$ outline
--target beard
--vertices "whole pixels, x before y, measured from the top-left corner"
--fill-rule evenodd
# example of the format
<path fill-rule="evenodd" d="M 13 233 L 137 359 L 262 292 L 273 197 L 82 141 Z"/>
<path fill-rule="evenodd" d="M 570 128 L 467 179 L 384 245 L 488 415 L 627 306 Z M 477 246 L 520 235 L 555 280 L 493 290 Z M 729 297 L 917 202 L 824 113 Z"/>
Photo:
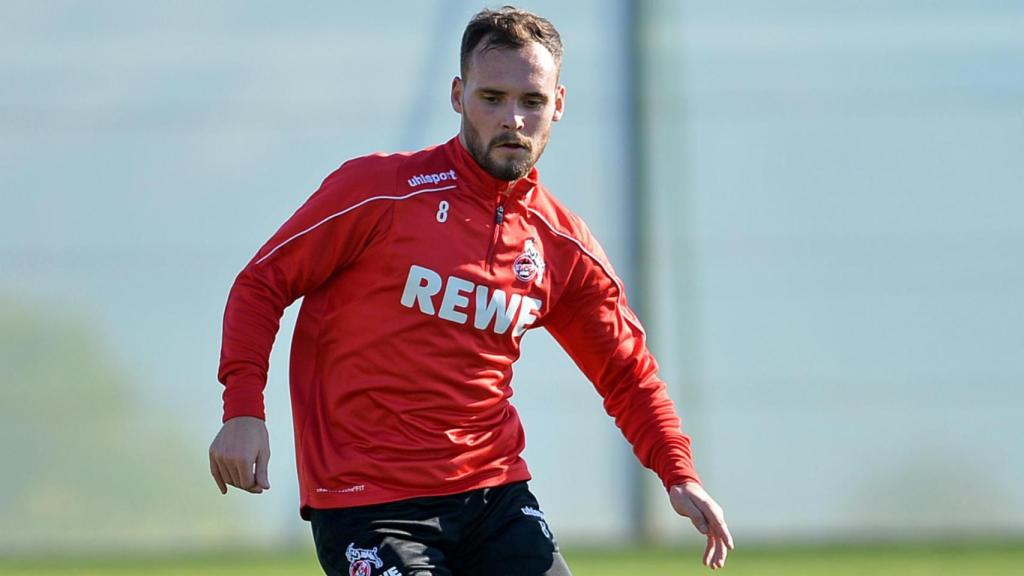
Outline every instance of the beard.
<path fill-rule="evenodd" d="M 480 135 L 471 124 L 463 120 L 463 129 L 467 150 L 477 163 L 492 176 L 503 181 L 513 181 L 523 178 L 529 174 L 546 145 L 546 137 L 541 141 L 539 146 L 536 150 L 533 142 L 511 133 L 495 137 L 489 143 L 484 143 Z M 503 159 L 498 157 L 499 147 L 508 143 L 520 144 L 528 154 L 526 158 L 513 158 Z"/>

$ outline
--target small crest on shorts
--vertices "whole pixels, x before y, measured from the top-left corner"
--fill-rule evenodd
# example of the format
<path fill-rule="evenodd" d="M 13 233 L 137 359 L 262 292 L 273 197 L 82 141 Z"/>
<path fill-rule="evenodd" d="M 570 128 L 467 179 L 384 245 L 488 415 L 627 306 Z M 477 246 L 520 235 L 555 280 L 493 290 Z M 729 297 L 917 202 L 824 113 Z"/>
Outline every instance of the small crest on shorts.
<path fill-rule="evenodd" d="M 346 558 L 350 565 L 349 572 L 350 576 L 371 576 L 373 568 L 381 568 L 384 562 L 379 558 L 377 547 L 365 549 L 355 547 L 351 542 L 346 550 Z"/>
<path fill-rule="evenodd" d="M 534 281 L 538 284 L 542 284 L 545 268 L 545 263 L 540 253 L 535 244 L 535 242 L 532 238 L 525 241 L 523 252 L 517 257 L 513 264 L 513 270 L 517 279 L 524 282 Z"/>

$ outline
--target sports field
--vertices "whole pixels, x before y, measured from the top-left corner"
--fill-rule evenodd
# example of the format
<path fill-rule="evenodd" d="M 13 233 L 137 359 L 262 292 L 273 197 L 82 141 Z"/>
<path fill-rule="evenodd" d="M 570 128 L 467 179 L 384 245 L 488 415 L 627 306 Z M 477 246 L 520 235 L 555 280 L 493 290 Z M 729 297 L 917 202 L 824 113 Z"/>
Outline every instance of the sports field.
<path fill-rule="evenodd" d="M 940 545 L 849 547 L 792 549 L 768 548 L 744 549 L 730 557 L 727 567 L 718 573 L 763 576 L 786 575 L 870 576 L 1017 575 L 1024 574 L 1024 542 L 984 546 L 956 544 Z M 177 557 L 166 555 L 147 557 L 72 559 L 0 559 L 0 575 L 66 575 L 87 576 L 110 575 L 271 576 L 322 574 L 310 551 L 279 555 L 253 554 Z M 575 576 L 644 576 L 710 574 L 697 560 L 700 551 L 690 549 L 678 551 L 659 549 L 655 550 L 610 551 L 567 550 L 566 554 Z"/>

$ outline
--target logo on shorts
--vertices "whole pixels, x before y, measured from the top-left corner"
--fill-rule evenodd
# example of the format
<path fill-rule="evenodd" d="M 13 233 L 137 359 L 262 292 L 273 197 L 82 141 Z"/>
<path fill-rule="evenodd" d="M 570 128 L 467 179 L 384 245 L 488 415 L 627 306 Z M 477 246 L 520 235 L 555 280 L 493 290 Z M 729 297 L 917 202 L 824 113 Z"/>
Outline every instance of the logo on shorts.
<path fill-rule="evenodd" d="M 381 568 L 383 563 L 378 554 L 377 547 L 370 549 L 363 549 L 354 547 L 354 543 L 350 543 L 346 551 L 346 559 L 350 562 L 349 576 L 371 576 L 373 568 Z"/>
<path fill-rule="evenodd" d="M 521 512 L 525 515 L 536 518 L 543 533 L 548 540 L 553 540 L 553 537 L 547 524 L 543 512 L 531 506 L 525 506 L 521 508 Z"/>
<path fill-rule="evenodd" d="M 516 259 L 513 264 L 513 270 L 517 279 L 524 282 L 528 282 L 535 279 L 538 285 L 542 282 L 545 269 L 545 264 L 540 253 L 537 249 L 533 239 L 526 239 L 523 251 Z"/>

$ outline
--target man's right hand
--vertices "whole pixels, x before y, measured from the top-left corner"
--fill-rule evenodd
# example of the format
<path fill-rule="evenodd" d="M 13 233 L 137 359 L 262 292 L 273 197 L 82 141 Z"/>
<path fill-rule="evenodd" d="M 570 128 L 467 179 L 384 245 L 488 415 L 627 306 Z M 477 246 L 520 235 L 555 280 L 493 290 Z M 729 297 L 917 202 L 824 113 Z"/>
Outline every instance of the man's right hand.
<path fill-rule="evenodd" d="M 211 473 L 222 494 L 226 494 L 228 484 L 255 494 L 259 494 L 270 488 L 267 471 L 270 454 L 268 432 L 264 421 L 256 417 L 240 416 L 226 421 L 210 446 L 209 452 Z"/>

